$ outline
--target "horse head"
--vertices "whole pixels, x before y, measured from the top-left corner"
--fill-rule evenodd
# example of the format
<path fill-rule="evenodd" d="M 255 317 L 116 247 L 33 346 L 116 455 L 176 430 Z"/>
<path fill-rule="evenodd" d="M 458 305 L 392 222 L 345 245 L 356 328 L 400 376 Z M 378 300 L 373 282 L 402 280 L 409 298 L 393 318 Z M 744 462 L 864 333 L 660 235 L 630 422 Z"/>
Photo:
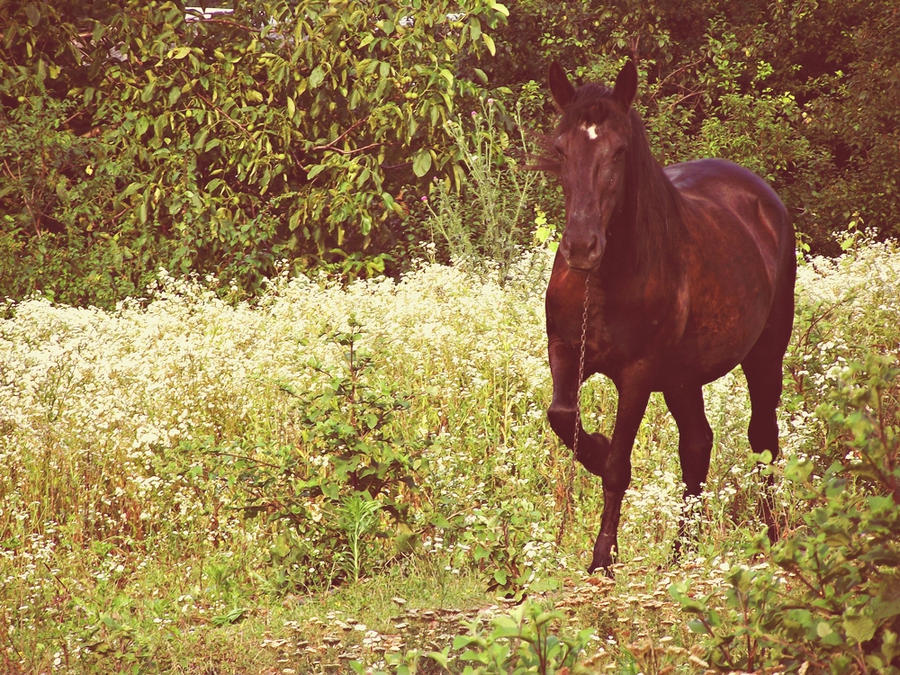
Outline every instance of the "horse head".
<path fill-rule="evenodd" d="M 566 223 L 559 250 L 570 267 L 590 271 L 599 265 L 605 252 L 612 222 L 621 215 L 626 205 L 627 170 L 629 145 L 632 135 L 632 123 L 629 113 L 637 85 L 637 70 L 630 60 L 620 72 L 613 89 L 594 84 L 587 84 L 576 89 L 555 61 L 549 68 L 549 85 L 554 99 L 563 116 L 553 139 L 553 147 L 558 163 L 554 168 L 561 181 L 565 195 Z"/>

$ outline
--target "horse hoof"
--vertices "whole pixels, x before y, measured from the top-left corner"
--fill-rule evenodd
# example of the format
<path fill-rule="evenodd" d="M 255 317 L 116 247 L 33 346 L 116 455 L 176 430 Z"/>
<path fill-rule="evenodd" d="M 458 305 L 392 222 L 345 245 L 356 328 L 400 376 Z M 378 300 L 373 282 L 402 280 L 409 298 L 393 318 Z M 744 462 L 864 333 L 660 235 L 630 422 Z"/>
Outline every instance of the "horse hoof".
<path fill-rule="evenodd" d="M 587 569 L 588 574 L 593 575 L 597 570 L 601 571 L 604 576 L 610 579 L 614 577 L 613 571 L 611 565 L 596 565 L 592 563 Z"/>
<path fill-rule="evenodd" d="M 606 577 L 611 578 L 613 577 L 612 565 L 613 563 L 611 557 L 594 559 L 587 569 L 588 574 L 593 575 L 596 571 L 600 570 Z"/>

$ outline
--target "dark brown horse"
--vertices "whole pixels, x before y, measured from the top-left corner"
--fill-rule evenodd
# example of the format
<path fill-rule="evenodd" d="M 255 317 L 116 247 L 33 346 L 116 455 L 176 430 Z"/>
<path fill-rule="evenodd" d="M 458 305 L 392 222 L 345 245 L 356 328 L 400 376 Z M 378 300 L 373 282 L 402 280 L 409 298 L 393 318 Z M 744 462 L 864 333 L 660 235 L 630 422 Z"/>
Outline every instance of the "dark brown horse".
<path fill-rule="evenodd" d="M 553 139 L 554 157 L 545 159 L 538 167 L 558 174 L 565 192 L 566 222 L 546 295 L 547 334 L 554 395 L 547 414 L 552 428 L 589 472 L 602 476 L 604 507 L 589 571 L 610 566 L 617 549 L 617 531 L 623 497 L 631 478 L 631 449 L 651 392 L 661 391 L 679 429 L 679 456 L 687 495 L 698 495 L 708 473 L 713 435 L 705 415 L 702 387 L 740 364 L 746 376 L 752 408 L 748 439 L 753 450 L 779 455 L 776 410 L 781 395 L 783 358 L 792 328 L 796 264 L 793 228 L 786 208 L 766 182 L 748 170 L 725 160 L 703 159 L 662 168 L 652 156 L 642 123 L 631 105 L 637 86 L 637 68 L 630 62 L 620 71 L 613 89 L 590 83 L 575 89 L 557 63 L 549 68 L 549 86 L 563 117 Z M 612 437 L 584 432 L 578 411 L 579 384 L 595 372 L 609 376 L 618 390 L 618 407 Z M 777 536 L 768 493 L 760 501 L 771 540 Z"/>

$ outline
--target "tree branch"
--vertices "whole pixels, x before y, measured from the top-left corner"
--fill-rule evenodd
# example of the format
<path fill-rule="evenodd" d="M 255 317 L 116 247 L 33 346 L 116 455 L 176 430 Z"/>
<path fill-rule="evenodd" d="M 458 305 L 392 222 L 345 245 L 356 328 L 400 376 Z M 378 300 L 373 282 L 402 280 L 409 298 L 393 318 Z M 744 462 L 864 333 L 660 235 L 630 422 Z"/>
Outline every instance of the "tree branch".
<path fill-rule="evenodd" d="M 221 114 L 229 121 L 245 134 L 248 138 L 252 139 L 252 135 L 246 127 L 233 118 L 225 111 L 221 107 L 217 105 L 202 93 L 198 91 L 194 91 L 195 95 L 212 108 Z"/>
<path fill-rule="evenodd" d="M 318 151 L 333 151 L 343 155 L 351 155 L 358 154 L 382 145 L 379 141 L 357 148 L 350 150 L 338 147 L 337 144 L 361 125 L 368 120 L 368 115 L 353 123 L 352 125 L 333 140 L 326 144 L 313 146 L 311 150 Z"/>

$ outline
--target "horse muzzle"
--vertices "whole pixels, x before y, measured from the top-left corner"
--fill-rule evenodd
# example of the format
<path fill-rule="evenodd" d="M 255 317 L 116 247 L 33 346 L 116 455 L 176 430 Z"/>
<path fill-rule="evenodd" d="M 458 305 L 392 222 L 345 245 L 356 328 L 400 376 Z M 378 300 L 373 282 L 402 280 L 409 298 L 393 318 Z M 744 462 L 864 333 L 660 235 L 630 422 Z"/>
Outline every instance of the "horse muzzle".
<path fill-rule="evenodd" d="M 598 266 L 602 259 L 606 248 L 606 237 L 603 233 L 591 232 L 574 236 L 567 231 L 563 236 L 559 246 L 559 250 L 569 267 L 577 270 L 588 271 L 592 270 Z"/>

